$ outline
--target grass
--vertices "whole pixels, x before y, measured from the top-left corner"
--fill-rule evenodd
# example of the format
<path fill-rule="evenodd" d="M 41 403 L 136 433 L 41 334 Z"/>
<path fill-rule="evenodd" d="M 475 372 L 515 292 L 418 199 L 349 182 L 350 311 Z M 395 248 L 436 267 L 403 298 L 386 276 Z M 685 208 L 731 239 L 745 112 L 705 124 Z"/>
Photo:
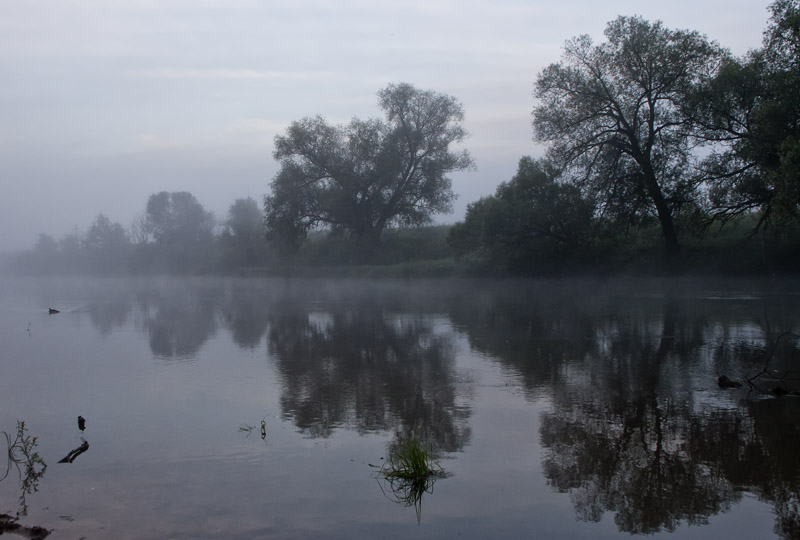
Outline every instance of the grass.
<path fill-rule="evenodd" d="M 391 452 L 387 461 L 381 466 L 379 474 L 383 481 L 382 491 L 392 500 L 407 507 L 414 506 L 418 523 L 421 521 L 422 498 L 425 493 L 432 493 L 433 486 L 436 480 L 446 476 L 445 472 L 433 457 L 433 450 L 431 446 L 424 447 L 417 434 L 413 434 L 410 438 L 406 438 Z"/>

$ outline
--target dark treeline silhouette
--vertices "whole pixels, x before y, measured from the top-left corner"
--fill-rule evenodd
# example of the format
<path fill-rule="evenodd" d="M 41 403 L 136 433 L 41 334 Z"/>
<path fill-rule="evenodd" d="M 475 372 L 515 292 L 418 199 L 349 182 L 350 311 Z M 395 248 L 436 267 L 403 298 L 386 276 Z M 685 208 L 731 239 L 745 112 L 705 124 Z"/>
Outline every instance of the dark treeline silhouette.
<path fill-rule="evenodd" d="M 791 273 L 800 261 L 800 62 L 800 0 L 778 0 L 771 4 L 762 46 L 739 58 L 697 32 L 670 29 L 638 17 L 620 17 L 608 23 L 602 44 L 584 35 L 566 41 L 561 61 L 542 69 L 534 82 L 533 137 L 548 148 L 543 158 L 522 157 L 516 176 L 498 186 L 495 194 L 469 204 L 463 222 L 413 233 L 406 229 L 430 223 L 435 214 L 451 211 L 454 194 L 448 174 L 473 167 L 469 151 L 452 148 L 466 138 L 463 107 L 454 97 L 402 83 L 389 85 L 377 93 L 384 119 L 354 119 L 346 126 L 331 125 L 321 115 L 294 121 L 275 140 L 274 157 L 281 165 L 261 206 L 250 198 L 236 200 L 221 224 L 188 192 L 154 193 L 128 230 L 100 213 L 86 232 L 74 231 L 57 240 L 45 234 L 16 264 L 24 272 L 169 272 L 212 273 L 245 269 L 291 273 L 304 266 L 405 265 L 404 273 L 502 272 L 533 273 L 641 271 L 649 273 L 694 272 Z"/>
<path fill-rule="evenodd" d="M 544 159 L 522 158 L 516 177 L 498 187 L 496 194 L 469 205 L 465 220 L 451 230 L 451 243 L 460 255 L 471 257 L 490 267 L 528 272 L 630 266 L 630 261 L 655 269 L 666 265 L 679 269 L 704 269 L 727 271 L 793 271 L 798 261 L 796 251 L 800 241 L 800 176 L 800 95 L 796 90 L 800 84 L 800 3 L 796 0 L 778 0 L 772 4 L 762 47 L 738 58 L 696 32 L 669 29 L 636 17 L 621 17 L 607 24 L 604 43 L 596 44 L 586 35 L 566 42 L 562 60 L 542 70 L 535 81 L 533 123 L 536 140 L 549 146 Z"/>

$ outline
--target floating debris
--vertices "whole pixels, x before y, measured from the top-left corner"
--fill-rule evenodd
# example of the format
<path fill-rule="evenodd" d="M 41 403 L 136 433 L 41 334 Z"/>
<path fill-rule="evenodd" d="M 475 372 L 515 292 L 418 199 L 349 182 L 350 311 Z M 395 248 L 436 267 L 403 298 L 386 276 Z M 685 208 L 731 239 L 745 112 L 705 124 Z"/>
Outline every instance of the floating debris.
<path fill-rule="evenodd" d="M 56 309 L 52 308 L 49 308 L 48 310 L 48 314 L 53 315 L 51 314 L 56 314 L 60 313 L 60 311 Z"/>
<path fill-rule="evenodd" d="M 79 415 L 77 420 L 78 424 L 79 430 L 84 431 L 85 429 L 85 425 L 86 419 Z"/>

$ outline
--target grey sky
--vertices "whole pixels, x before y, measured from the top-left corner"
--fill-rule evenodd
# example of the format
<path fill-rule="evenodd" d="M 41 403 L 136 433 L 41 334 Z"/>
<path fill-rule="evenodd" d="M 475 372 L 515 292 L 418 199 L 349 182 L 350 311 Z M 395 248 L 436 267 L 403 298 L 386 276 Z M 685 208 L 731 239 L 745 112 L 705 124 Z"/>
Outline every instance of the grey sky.
<path fill-rule="evenodd" d="M 461 219 L 468 203 L 493 192 L 498 183 L 510 179 L 521 155 L 542 155 L 531 139 L 532 85 L 540 69 L 559 60 L 564 40 L 585 33 L 600 41 L 607 21 L 624 14 L 662 20 L 667 27 L 697 30 L 739 55 L 759 45 L 768 16 L 768 0 L 581 1 L 499 0 L 310 1 L 200 0 L 1 0 L 0 5 L 0 238 L 0 250 L 31 247 L 40 231 L 57 237 L 76 228 L 85 230 L 99 211 L 127 226 L 155 191 L 190 191 L 221 219 L 234 199 L 250 195 L 260 201 L 278 167 L 271 157 L 273 137 L 294 120 L 319 113 L 334 122 L 377 115 L 376 92 L 390 82 L 405 82 L 454 95 L 464 104 L 470 137 L 465 144 L 476 158 L 477 170 L 454 175 L 454 188 L 459 195 L 454 215 L 437 218 L 445 223 Z"/>

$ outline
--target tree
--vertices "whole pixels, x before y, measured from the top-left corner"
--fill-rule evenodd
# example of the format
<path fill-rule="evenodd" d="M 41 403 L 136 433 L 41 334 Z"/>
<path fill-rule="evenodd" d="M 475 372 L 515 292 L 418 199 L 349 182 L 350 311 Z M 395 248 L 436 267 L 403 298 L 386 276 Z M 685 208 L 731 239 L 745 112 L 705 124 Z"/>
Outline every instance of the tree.
<path fill-rule="evenodd" d="M 112 223 L 108 217 L 101 213 L 99 213 L 87 232 L 83 244 L 86 249 L 90 251 L 112 251 L 127 246 L 129 240 L 122 226 L 116 222 Z"/>
<path fill-rule="evenodd" d="M 130 241 L 123 227 L 117 222 L 112 223 L 108 217 L 100 213 L 89 228 L 83 241 L 83 247 L 86 253 L 88 266 L 94 272 L 106 272 L 123 268 L 126 263 Z"/>
<path fill-rule="evenodd" d="M 190 192 L 171 192 L 162 191 L 149 197 L 146 209 L 148 220 L 151 225 L 152 233 L 156 243 L 164 245 L 175 245 L 186 242 L 195 243 L 207 240 L 211 237 L 214 224 L 213 215 L 205 209 Z"/>
<path fill-rule="evenodd" d="M 548 66 L 537 76 L 535 96 L 540 102 L 533 112 L 535 139 L 552 144 L 548 155 L 587 192 L 598 198 L 600 210 L 616 211 L 624 219 L 656 213 L 667 252 L 674 255 L 680 247 L 673 216 L 684 204 L 693 203 L 695 186 L 690 176 L 693 123 L 684 106 L 693 87 L 715 72 L 725 53 L 698 33 L 665 29 L 660 22 L 650 23 L 638 17 L 620 17 L 606 25 L 606 43 L 595 46 L 587 35 L 566 42 L 562 62 Z"/>
<path fill-rule="evenodd" d="M 571 184 L 556 182 L 556 171 L 546 163 L 524 156 L 520 161 L 517 173 L 509 182 L 501 183 L 493 196 L 483 198 L 469 205 L 464 222 L 456 224 L 451 230 L 448 241 L 460 256 L 473 251 L 485 253 L 491 261 L 513 269 L 552 266 L 570 257 L 589 243 L 593 211 L 592 204 L 582 197 L 578 188 Z"/>
<path fill-rule="evenodd" d="M 293 122 L 284 135 L 276 135 L 274 157 L 280 161 L 280 170 L 271 183 L 272 193 L 265 198 L 266 221 L 269 237 L 282 241 L 290 250 L 299 247 L 309 230 L 322 226 L 374 244 L 379 243 L 384 229 L 392 224 L 417 225 L 429 222 L 433 214 L 450 210 L 454 196 L 448 174 L 472 166 L 472 160 L 467 150 L 453 151 L 450 147 L 466 138 L 466 132 L 461 125 L 464 115 L 461 104 L 452 96 L 418 89 L 409 84 L 389 84 L 378 93 L 380 107 L 386 118 L 362 120 L 355 118 L 346 126 L 329 124 L 320 116 Z"/>
<path fill-rule="evenodd" d="M 174 268 L 198 267 L 198 265 L 207 264 L 211 255 L 214 221 L 213 213 L 207 212 L 190 192 L 168 192 L 164 191 L 150 196 L 146 207 L 147 217 L 155 244 L 155 252 L 165 262 Z"/>
<path fill-rule="evenodd" d="M 710 153 L 701 164 L 710 185 L 710 210 L 714 218 L 726 219 L 744 212 L 761 211 L 757 229 L 773 220 L 797 220 L 800 200 L 800 95 L 797 90 L 800 86 L 800 3 L 796 0 L 780 0 L 770 5 L 772 15 L 764 35 L 763 47 L 749 53 L 741 59 L 728 59 L 715 78 L 697 90 L 694 100 L 694 113 L 699 118 Z"/>
<path fill-rule="evenodd" d="M 264 217 L 263 213 L 254 199 L 249 197 L 245 199 L 238 199 L 230 206 L 220 239 L 226 250 L 226 259 L 236 264 L 255 264 L 263 253 L 265 245 L 264 228 Z"/>

